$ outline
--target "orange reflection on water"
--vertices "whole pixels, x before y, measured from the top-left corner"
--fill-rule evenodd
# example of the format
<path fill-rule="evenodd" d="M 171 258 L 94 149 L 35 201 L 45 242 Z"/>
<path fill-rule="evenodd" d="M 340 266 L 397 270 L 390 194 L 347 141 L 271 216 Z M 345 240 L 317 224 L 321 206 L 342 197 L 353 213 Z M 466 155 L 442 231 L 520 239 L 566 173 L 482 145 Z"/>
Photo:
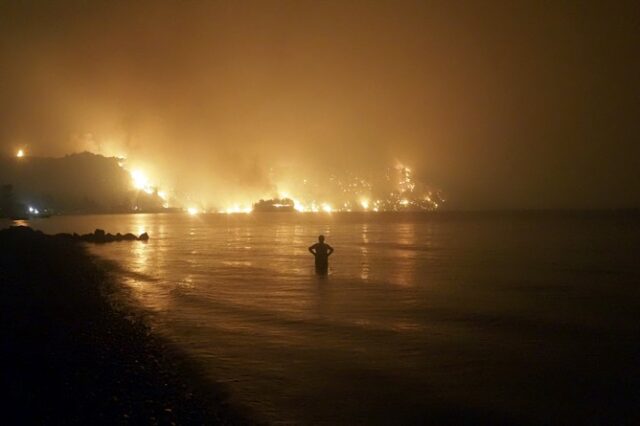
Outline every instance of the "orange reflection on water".
<path fill-rule="evenodd" d="M 392 283 L 402 286 L 414 286 L 415 284 L 413 277 L 415 273 L 417 253 L 415 249 L 415 223 L 405 223 L 396 225 L 397 243 L 398 247 L 395 252 L 397 259 L 393 264 L 392 268 Z"/>
<path fill-rule="evenodd" d="M 164 310 L 169 308 L 169 298 L 167 293 L 158 291 L 156 287 L 157 281 L 163 274 L 162 268 L 166 266 L 166 259 L 167 251 L 165 237 L 165 226 L 162 221 L 167 220 L 166 216 L 150 214 L 137 214 L 129 216 L 131 220 L 127 227 L 139 235 L 145 232 L 149 234 L 150 238 L 148 242 L 141 242 L 137 241 L 127 246 L 129 257 L 125 264 L 131 273 L 127 280 L 135 295 L 146 306 L 154 310 Z"/>
<path fill-rule="evenodd" d="M 369 276 L 370 267 L 369 262 L 369 252 L 367 246 L 369 242 L 368 233 L 368 225 L 363 223 L 361 231 L 362 245 L 360 246 L 361 256 L 361 271 L 360 276 L 362 280 L 368 280 Z"/>

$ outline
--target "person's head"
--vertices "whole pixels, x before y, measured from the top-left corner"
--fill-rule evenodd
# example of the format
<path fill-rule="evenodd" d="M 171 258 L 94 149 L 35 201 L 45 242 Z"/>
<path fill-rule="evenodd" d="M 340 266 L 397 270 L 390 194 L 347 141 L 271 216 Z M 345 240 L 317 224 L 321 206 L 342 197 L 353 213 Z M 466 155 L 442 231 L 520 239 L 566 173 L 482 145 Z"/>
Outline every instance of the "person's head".
<path fill-rule="evenodd" d="M 324 235 L 319 235 L 318 240 L 321 243 L 323 243 L 325 239 Z"/>

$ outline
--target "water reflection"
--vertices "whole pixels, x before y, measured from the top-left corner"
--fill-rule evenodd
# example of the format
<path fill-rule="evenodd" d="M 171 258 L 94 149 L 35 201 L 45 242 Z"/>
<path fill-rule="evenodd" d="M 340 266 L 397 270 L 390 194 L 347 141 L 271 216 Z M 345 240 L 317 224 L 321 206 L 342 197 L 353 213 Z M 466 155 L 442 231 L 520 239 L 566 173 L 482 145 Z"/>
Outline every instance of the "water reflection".
<path fill-rule="evenodd" d="M 415 270 L 417 255 L 415 248 L 416 240 L 416 225 L 413 223 L 403 223 L 395 225 L 394 234 L 396 237 L 396 248 L 394 251 L 394 261 L 392 267 L 392 283 L 402 286 L 410 286 L 415 285 Z"/>
<path fill-rule="evenodd" d="M 360 278 L 364 281 L 368 280 L 370 267 L 369 262 L 369 252 L 368 245 L 369 241 L 368 234 L 368 224 L 364 223 L 361 227 L 361 234 L 362 242 L 360 246 L 361 257 L 361 261 Z"/>
<path fill-rule="evenodd" d="M 428 419 L 437 394 L 436 407 L 477 406 L 490 413 L 510 407 L 513 412 L 525 412 L 537 423 L 535 416 L 565 399 L 587 375 L 571 375 L 570 371 L 596 371 L 600 356 L 574 357 L 575 353 L 609 354 L 612 342 L 633 342 L 636 331 L 637 298 L 628 297 L 636 287 L 623 291 L 623 285 L 637 282 L 638 227 L 626 228 L 618 222 L 577 225 L 569 239 L 564 220 L 550 230 L 537 221 L 511 223 L 509 229 L 516 237 L 504 238 L 504 226 L 481 218 L 476 222 L 440 220 L 436 218 L 378 215 L 359 222 L 356 216 L 299 216 L 257 215 L 234 218 L 218 215 L 102 215 L 41 219 L 25 222 L 46 232 L 92 232 L 96 227 L 112 232 L 149 232 L 151 241 L 90 246 L 95 253 L 118 262 L 127 272 L 123 275 L 139 303 L 152 312 L 153 325 L 200 360 L 213 379 L 228 379 L 232 393 L 275 423 L 343 424 L 365 418 L 389 424 L 415 424 L 418 419 L 405 416 L 418 412 Z M 330 278 L 314 276 L 312 258 L 305 250 L 322 232 L 336 251 Z M 567 380 L 560 390 L 554 382 L 549 398 L 542 391 L 531 399 L 530 368 L 532 358 L 542 360 L 535 373 L 554 368 Z M 583 251 L 593 253 L 593 247 L 611 256 L 576 257 L 581 239 L 588 238 Z M 544 265 L 575 264 L 585 265 L 552 275 Z M 553 337 L 553 346 L 535 344 L 547 329 Z M 594 327 L 611 306 L 622 307 Z M 486 257 L 486 243 L 490 240 L 494 254 Z M 526 250 L 512 250 L 514 242 L 526 245 Z M 585 273 L 589 270 L 614 271 L 610 274 Z M 517 285 L 525 272 L 528 286 Z M 594 361 L 592 365 L 579 369 L 576 364 Z M 549 359 L 549 347 L 556 348 Z"/>
<path fill-rule="evenodd" d="M 178 282 L 177 287 L 179 289 L 187 289 L 191 290 L 195 288 L 194 278 L 193 274 L 187 274 L 182 280 Z"/>

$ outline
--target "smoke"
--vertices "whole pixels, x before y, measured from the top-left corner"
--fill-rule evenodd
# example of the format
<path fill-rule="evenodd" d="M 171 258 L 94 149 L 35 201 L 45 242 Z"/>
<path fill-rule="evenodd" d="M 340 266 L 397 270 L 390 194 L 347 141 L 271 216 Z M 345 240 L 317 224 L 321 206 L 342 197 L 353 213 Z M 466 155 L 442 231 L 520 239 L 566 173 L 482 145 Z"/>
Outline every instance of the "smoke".
<path fill-rule="evenodd" d="M 550 11 L 503 6 L 462 7 L 404 2 L 81 2 L 3 2 L 0 8 L 0 83 L 3 95 L 0 105 L 0 139 L 6 153 L 25 145 L 33 155 L 59 155 L 86 150 L 107 155 L 126 156 L 128 166 L 143 169 L 156 183 L 205 205 L 253 199 L 283 190 L 276 175 L 289 174 L 286 185 L 303 179 L 326 180 L 333 174 L 383 175 L 398 159 L 413 168 L 417 179 L 443 191 L 460 206 L 548 205 L 631 202 L 637 194 L 633 186 L 614 184 L 639 180 L 625 171 L 634 155 L 617 155 L 603 164 L 611 173 L 607 184 L 588 177 L 607 140 L 623 140 L 636 125 L 631 116 L 640 109 L 626 88 L 613 89 L 600 77 L 602 68 L 620 82 L 636 75 L 637 62 L 618 68 L 614 59 L 632 47 L 629 42 L 617 43 L 609 63 L 595 61 L 610 45 L 593 46 L 593 18 L 604 20 L 602 32 L 614 21 L 588 8 L 566 25 L 574 25 L 570 32 L 562 25 L 577 12 L 568 7 Z M 618 118 L 618 128 L 597 119 L 588 133 L 584 128 L 585 117 L 597 115 L 616 97 L 631 115 Z M 614 40 L 631 40 L 627 21 L 616 20 Z M 540 181 L 539 170 L 544 170 L 552 184 Z M 591 191 L 581 190 L 585 178 L 591 183 Z M 571 160 L 578 170 L 567 170 L 566 162 Z M 588 136 L 592 140 L 589 150 L 582 145 Z M 610 187 L 623 188 L 611 195 Z"/>

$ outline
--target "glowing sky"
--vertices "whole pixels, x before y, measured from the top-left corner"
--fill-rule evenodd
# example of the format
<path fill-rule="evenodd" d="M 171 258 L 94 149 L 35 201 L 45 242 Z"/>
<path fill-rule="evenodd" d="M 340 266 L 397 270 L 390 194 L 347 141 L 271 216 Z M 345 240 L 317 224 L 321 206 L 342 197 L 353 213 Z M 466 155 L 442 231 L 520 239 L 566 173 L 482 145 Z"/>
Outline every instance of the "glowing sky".
<path fill-rule="evenodd" d="M 258 196 L 273 190 L 272 169 L 293 170 L 297 176 L 321 176 L 329 170 L 381 171 L 398 161 L 411 165 L 418 178 L 444 190 L 451 208 L 538 207 L 640 207 L 640 61 L 638 51 L 640 13 L 636 2 L 594 5 L 583 2 L 419 2 L 349 1 L 171 2 L 48 2 L 0 2 L 0 142 L 3 155 L 12 155 L 23 146 L 32 155 L 60 155 L 85 149 L 110 155 L 122 154 L 160 185 L 193 189 L 202 200 L 231 199 L 240 192 Z"/>

